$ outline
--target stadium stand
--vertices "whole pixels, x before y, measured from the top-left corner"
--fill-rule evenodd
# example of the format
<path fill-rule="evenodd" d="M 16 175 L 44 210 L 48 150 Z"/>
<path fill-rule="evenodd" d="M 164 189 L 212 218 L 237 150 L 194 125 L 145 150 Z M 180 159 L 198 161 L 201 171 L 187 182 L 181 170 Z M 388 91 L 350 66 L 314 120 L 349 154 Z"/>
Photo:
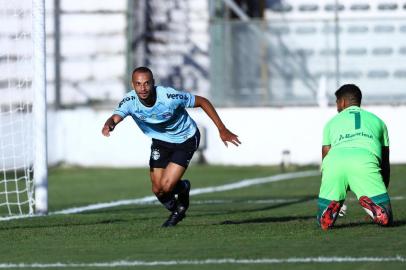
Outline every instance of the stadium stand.
<path fill-rule="evenodd" d="M 339 57 L 340 65 L 339 82 L 353 81 L 358 83 L 367 93 L 365 102 L 377 104 L 382 103 L 402 103 L 406 101 L 404 83 L 406 71 L 403 63 L 406 59 L 404 50 L 406 41 L 405 36 L 406 20 L 406 1 L 355 1 L 345 0 L 339 2 L 338 8 L 339 42 Z M 317 78 L 324 76 L 330 81 L 328 89 L 334 92 L 335 75 L 335 39 L 334 34 L 335 30 L 334 19 L 335 6 L 334 1 L 298 1 L 268 1 L 268 7 L 265 16 L 270 28 L 270 32 L 279 37 L 295 53 L 301 54 L 311 75 Z M 302 87 L 293 87 L 292 91 L 298 96 L 305 94 Z M 283 58 L 283 53 L 278 55 Z"/>
<path fill-rule="evenodd" d="M 185 0 L 167 1 L 153 0 L 147 2 L 148 25 L 147 28 L 148 38 L 147 45 L 146 62 L 155 72 L 158 82 L 165 84 L 172 85 L 180 89 L 186 89 L 195 93 L 207 95 L 209 90 L 209 32 L 208 1 L 189 1 Z"/>
<path fill-rule="evenodd" d="M 60 26 L 61 50 L 61 104 L 67 106 L 97 104 L 101 102 L 116 102 L 129 87 L 128 69 L 138 63 L 148 65 L 154 70 L 158 83 L 171 85 L 213 98 L 216 104 L 227 106 L 314 105 L 321 79 L 325 81 L 330 96 L 338 84 L 350 81 L 358 83 L 367 93 L 365 102 L 373 104 L 387 103 L 394 104 L 406 102 L 405 88 L 406 70 L 403 64 L 406 59 L 406 0 L 379 0 L 369 1 L 341 0 L 338 5 L 339 45 L 338 71 L 335 53 L 335 2 L 318 0 L 267 0 L 264 21 L 253 20 L 250 24 L 257 25 L 262 37 L 252 31 L 249 24 L 235 19 L 216 37 L 216 22 L 210 21 L 209 1 L 173 0 L 169 1 L 155 0 L 145 1 L 145 10 L 138 11 L 145 13 L 146 29 L 140 45 L 146 51 L 142 56 L 136 55 L 137 61 L 128 62 L 127 16 L 140 17 L 127 10 L 127 1 L 91 0 L 80 2 L 61 0 Z M 47 12 L 48 100 L 50 104 L 55 104 L 54 77 L 54 12 L 53 1 L 47 1 Z M 0 14 L 0 32 L 2 43 L 11 53 L 9 60 L 18 59 L 29 46 L 24 39 L 12 44 L 6 37 L 9 29 L 19 28 L 18 16 L 9 19 L 4 10 Z M 11 91 L 18 101 L 20 94 L 16 89 L 9 88 L 4 78 L 0 83 L 0 92 Z M 0 71 L 6 67 L 5 55 L 0 55 Z M 225 95 L 233 97 L 225 105 Z M 216 38 L 221 38 L 224 44 L 216 44 Z"/>
<path fill-rule="evenodd" d="M 126 1 L 122 0 L 112 2 L 104 0 L 100 1 L 91 0 L 82 1 L 79 6 L 77 1 L 61 1 L 60 28 L 61 49 L 60 53 L 61 83 L 61 103 L 66 106 L 94 103 L 96 101 L 107 99 L 118 100 L 123 95 L 123 75 L 126 70 L 125 56 L 126 52 Z M 1 55 L 0 64 L 0 72 L 25 55 L 25 51 L 33 49 L 28 38 L 17 41 L 9 34 L 19 28 L 21 32 L 30 32 L 22 23 L 19 16 L 9 16 L 6 8 L 0 12 L 0 31 L 3 53 L 8 51 L 8 55 Z M 54 50 L 54 12 L 53 1 L 46 1 L 47 17 L 46 25 L 47 35 L 47 69 L 48 91 L 48 103 L 55 104 L 54 77 L 55 73 Z M 24 94 L 15 89 L 8 87 L 6 78 L 0 81 L 0 90 L 4 96 L 11 92 L 10 96 L 14 97 L 17 102 Z"/>

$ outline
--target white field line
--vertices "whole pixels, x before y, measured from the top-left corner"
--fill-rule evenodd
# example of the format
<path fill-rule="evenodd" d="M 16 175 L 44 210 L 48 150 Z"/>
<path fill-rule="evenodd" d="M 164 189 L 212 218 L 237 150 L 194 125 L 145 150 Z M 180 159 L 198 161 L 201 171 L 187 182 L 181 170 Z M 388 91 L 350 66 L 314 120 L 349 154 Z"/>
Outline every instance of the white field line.
<path fill-rule="evenodd" d="M 196 195 L 206 193 L 216 192 L 235 189 L 255 185 L 272 182 L 292 179 L 310 176 L 314 176 L 319 174 L 318 171 L 308 171 L 304 172 L 299 172 L 294 174 L 301 174 L 301 176 L 296 175 L 292 178 L 292 174 L 283 174 L 262 178 L 257 178 L 244 180 L 234 183 L 221 186 L 196 189 L 191 191 L 191 195 Z M 50 213 L 50 215 L 59 214 L 65 214 L 78 213 L 88 211 L 125 205 L 136 205 L 159 204 L 154 196 L 148 196 L 141 198 L 116 201 L 104 203 L 99 203 L 82 207 L 71 208 Z M 214 204 L 239 203 L 258 204 L 281 203 L 285 203 L 298 201 L 300 199 L 284 198 L 278 198 L 280 199 L 258 200 L 237 201 L 233 200 L 194 200 L 191 204 Z M 36 217 L 38 216 L 23 215 L 19 216 L 1 217 L 0 221 L 15 219 L 20 219 L 25 218 Z M 394 196 L 390 197 L 391 201 L 404 200 L 406 197 L 402 196 Z M 357 199 L 349 198 L 348 201 L 354 201 Z M 308 175 L 304 175 L 303 173 L 309 173 Z M 285 176 L 282 179 L 281 176 Z"/>
<path fill-rule="evenodd" d="M 251 186 L 286 180 L 301 178 L 319 175 L 321 172 L 314 170 L 308 171 L 281 174 L 267 177 L 241 180 L 237 182 L 223 185 L 219 186 L 215 186 L 203 188 L 192 189 L 190 193 L 191 196 L 203 194 L 208 193 L 220 192 L 243 188 Z M 143 204 L 147 204 L 156 201 L 156 196 L 147 196 L 142 198 L 129 200 L 122 200 L 104 203 L 99 203 L 81 207 L 77 207 L 53 212 L 50 213 L 50 215 L 55 214 L 73 214 L 82 212 L 102 209 L 125 205 Z"/>
<path fill-rule="evenodd" d="M 288 264 L 311 263 L 343 263 L 384 262 L 397 262 L 404 263 L 406 262 L 406 258 L 402 256 L 396 256 L 394 257 L 306 257 L 300 258 L 296 257 L 286 258 L 285 259 L 277 258 L 247 259 L 234 259 L 230 258 L 220 259 L 192 260 L 180 260 L 158 261 L 137 261 L 139 260 L 132 261 L 124 260 L 109 262 L 81 263 L 63 263 L 59 262 L 55 263 L 31 263 L 33 264 L 19 263 L 15 264 L 11 263 L 0 263 L 0 269 L 21 268 L 80 268 L 89 267 L 96 268 L 119 267 L 144 266 L 157 266 L 180 265 L 213 265 L 236 264 Z"/>
<path fill-rule="evenodd" d="M 215 186 L 203 188 L 193 189 L 190 193 L 191 196 L 195 195 L 225 191 L 247 187 L 262 184 L 280 181 L 319 175 L 321 173 L 315 169 L 310 171 L 305 171 L 292 173 L 288 173 L 271 176 L 267 177 L 259 178 L 247 179 L 232 183 L 219 186 Z M 115 201 L 103 203 L 98 203 L 90 205 L 79 207 L 70 208 L 58 211 L 50 212 L 49 215 L 62 214 L 72 214 L 95 210 L 127 205 L 133 205 L 148 204 L 155 203 L 157 200 L 155 196 L 146 196 L 146 197 L 135 199 L 131 199 Z M 12 220 L 16 219 L 37 217 L 37 215 L 26 215 L 22 216 L 16 216 L 0 217 L 0 221 Z"/>

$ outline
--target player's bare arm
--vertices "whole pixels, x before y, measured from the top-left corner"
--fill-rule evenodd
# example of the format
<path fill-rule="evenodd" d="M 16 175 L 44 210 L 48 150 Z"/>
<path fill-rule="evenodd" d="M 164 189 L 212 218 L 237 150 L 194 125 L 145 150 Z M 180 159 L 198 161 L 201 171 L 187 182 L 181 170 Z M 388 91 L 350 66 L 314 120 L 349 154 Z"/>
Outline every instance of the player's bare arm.
<path fill-rule="evenodd" d="M 107 137 L 110 136 L 110 132 L 114 130 L 115 126 L 123 120 L 124 119 L 120 116 L 116 114 L 113 114 L 112 116 L 107 119 L 102 129 L 102 134 Z"/>
<path fill-rule="evenodd" d="M 381 174 L 386 187 L 387 188 L 388 188 L 390 180 L 390 168 L 389 155 L 390 151 L 388 146 L 383 146 L 382 149 L 382 158 L 380 166 L 381 168 Z"/>
<path fill-rule="evenodd" d="M 322 160 L 323 160 L 330 150 L 331 149 L 331 145 L 323 145 L 322 148 Z"/>
<path fill-rule="evenodd" d="M 209 117 L 214 123 L 218 129 L 220 134 L 220 137 L 226 146 L 228 146 L 227 142 L 230 142 L 236 146 L 237 146 L 242 143 L 238 140 L 238 136 L 233 133 L 226 128 L 224 124 L 221 120 L 214 107 L 211 103 L 210 101 L 203 97 L 199 96 L 195 96 L 195 103 L 194 107 L 198 107 L 202 108 Z"/>

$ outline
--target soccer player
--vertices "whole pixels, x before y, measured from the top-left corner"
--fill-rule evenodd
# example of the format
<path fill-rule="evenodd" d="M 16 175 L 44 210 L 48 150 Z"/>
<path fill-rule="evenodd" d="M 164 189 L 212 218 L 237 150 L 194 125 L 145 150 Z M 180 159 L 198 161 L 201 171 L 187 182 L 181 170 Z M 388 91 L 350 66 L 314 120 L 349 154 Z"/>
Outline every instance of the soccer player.
<path fill-rule="evenodd" d="M 206 98 L 189 93 L 179 91 L 169 87 L 155 86 L 152 70 L 146 67 L 138 67 L 132 71 L 132 85 L 134 89 L 127 93 L 114 111 L 112 116 L 108 118 L 102 129 L 102 134 L 108 137 L 115 127 L 127 116 L 131 116 L 143 133 L 152 138 L 151 153 L 149 162 L 152 191 L 158 199 L 171 213 L 168 219 L 163 223 L 162 227 L 173 227 L 184 218 L 189 205 L 189 194 L 191 185 L 189 180 L 181 180 L 194 153 L 198 148 L 200 140 L 200 134 L 195 122 L 188 114 L 185 108 L 201 107 L 217 127 L 221 139 L 225 145 L 229 142 L 237 146 L 241 143 L 236 135 L 229 131 L 224 125 L 213 106 Z"/>
<path fill-rule="evenodd" d="M 382 120 L 373 114 L 360 108 L 362 96 L 360 89 L 356 85 L 350 84 L 342 85 L 335 93 L 338 114 L 325 125 L 323 133 L 322 160 L 322 178 L 318 202 L 318 212 L 317 219 L 322 229 L 327 230 L 333 227 L 341 207 L 346 197 L 347 189 L 353 191 L 357 197 L 361 206 L 365 209 L 375 223 L 385 226 L 392 224 L 392 213 L 390 200 L 387 191 L 390 178 L 389 151 L 389 139 L 386 125 Z"/>

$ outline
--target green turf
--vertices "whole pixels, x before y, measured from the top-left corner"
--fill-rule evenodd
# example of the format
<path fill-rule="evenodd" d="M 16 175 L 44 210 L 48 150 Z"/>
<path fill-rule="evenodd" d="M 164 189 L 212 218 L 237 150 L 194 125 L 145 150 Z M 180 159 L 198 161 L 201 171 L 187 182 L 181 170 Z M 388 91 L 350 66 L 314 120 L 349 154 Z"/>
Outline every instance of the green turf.
<path fill-rule="evenodd" d="M 51 216 L 0 222 L 0 263 L 84 263 L 140 260 L 145 261 L 222 259 L 300 258 L 326 256 L 383 257 L 406 256 L 406 201 L 402 199 L 392 201 L 396 225 L 389 228 L 382 228 L 365 219 L 365 212 L 358 206 L 353 195 L 349 195 L 347 216 L 338 220 L 335 229 L 325 232 L 317 228 L 315 220 L 317 195 L 320 177 L 303 178 L 259 185 L 228 191 L 193 196 L 187 218 L 174 228 L 167 229 L 159 228 L 169 213 L 158 204 L 121 206 L 76 214 Z M 59 168 L 50 170 L 49 183 L 49 207 L 51 212 L 68 208 L 118 200 L 139 198 L 151 195 L 147 169 L 99 169 Z M 278 167 L 230 167 L 194 166 L 188 170 L 186 177 L 191 179 L 193 188 L 216 186 L 241 180 L 267 176 L 281 173 Z M 152 266 L 136 267 L 140 269 L 327 269 L 397 269 L 405 268 L 405 264 L 400 262 L 370 263 L 340 263 L 254 264 Z M 406 193 L 406 184 L 403 178 L 406 173 L 406 166 L 397 165 L 392 167 L 391 197 L 402 196 Z M 317 169 L 298 167 L 292 171 Z M 265 201 L 271 199 L 284 201 Z M 119 267 L 127 270 L 131 267 Z"/>

